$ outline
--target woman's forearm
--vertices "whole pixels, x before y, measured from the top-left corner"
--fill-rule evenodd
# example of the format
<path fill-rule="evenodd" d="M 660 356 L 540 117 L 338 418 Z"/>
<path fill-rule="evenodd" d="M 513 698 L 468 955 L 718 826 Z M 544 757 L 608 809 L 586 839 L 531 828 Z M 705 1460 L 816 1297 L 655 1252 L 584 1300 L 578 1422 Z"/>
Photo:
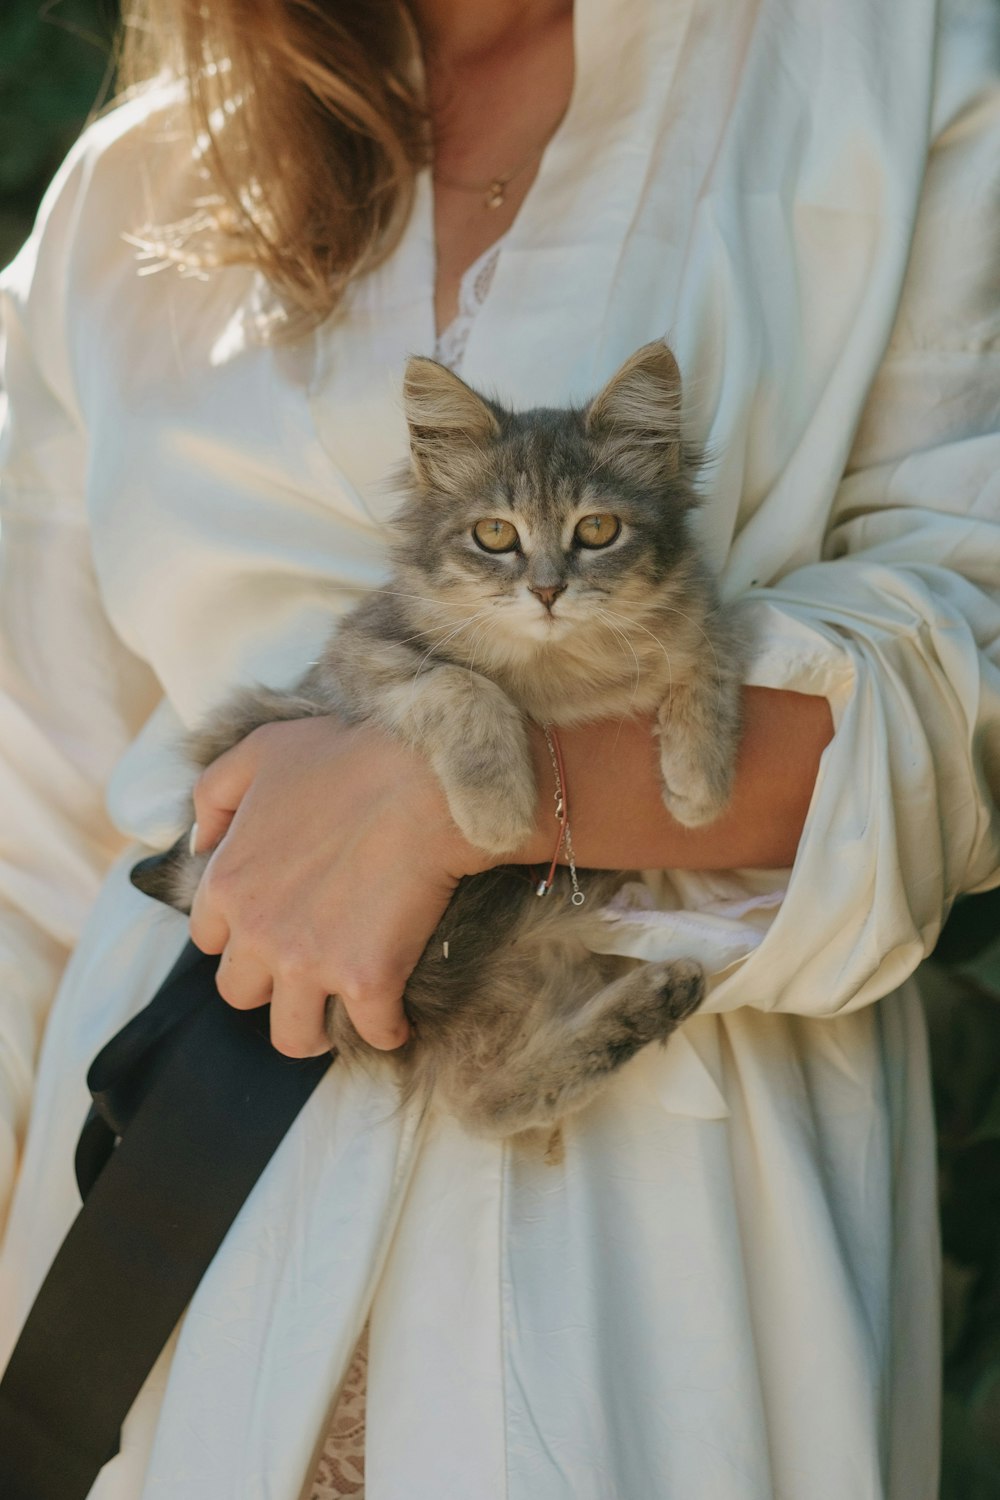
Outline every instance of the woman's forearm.
<path fill-rule="evenodd" d="M 452 823 L 441 787 L 426 758 L 366 725 L 346 727 L 331 717 L 271 724 L 251 734 L 205 770 L 194 789 L 200 850 L 215 850 L 194 902 L 190 932 L 199 948 L 222 955 L 217 983 L 225 1000 L 249 1009 L 271 999 L 271 1040 L 288 1056 L 305 1056 L 327 1047 L 323 1021 L 327 995 L 339 994 L 361 1036 L 378 1048 L 398 1047 L 408 1034 L 401 998 L 408 977 L 446 907 L 458 879 L 489 864 Z M 662 801 L 655 745 L 649 720 L 599 724 L 561 733 L 575 850 L 580 866 L 613 868 L 785 866 L 794 858 L 823 749 L 833 731 L 825 699 L 746 688 L 744 733 L 732 806 L 714 825 L 686 831 L 667 814 Z M 525 863 L 549 864 L 557 831 L 552 814 L 553 775 L 541 731 L 535 741 L 539 793 L 537 835 L 513 857 Z"/>
<path fill-rule="evenodd" d="M 727 811 L 713 823 L 693 830 L 681 826 L 666 810 L 662 798 L 657 749 L 650 719 L 611 721 L 559 731 L 568 785 L 572 835 L 577 863 L 582 867 L 617 869 L 783 867 L 793 862 L 815 783 L 821 756 L 833 733 L 832 715 L 825 698 L 750 686 L 744 690 L 744 726 L 733 796 Z M 521 854 L 526 862 L 542 864 L 551 859 L 557 830 L 553 815 L 553 773 L 544 737 L 538 732 L 534 745 L 539 788 L 539 815 L 535 838 Z"/>

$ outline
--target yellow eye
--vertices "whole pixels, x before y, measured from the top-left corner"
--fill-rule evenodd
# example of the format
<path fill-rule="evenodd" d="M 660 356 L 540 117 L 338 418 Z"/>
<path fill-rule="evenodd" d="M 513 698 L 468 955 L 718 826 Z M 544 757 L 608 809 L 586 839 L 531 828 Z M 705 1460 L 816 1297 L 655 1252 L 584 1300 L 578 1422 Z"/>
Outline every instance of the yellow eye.
<path fill-rule="evenodd" d="M 473 536 L 478 545 L 485 550 L 496 553 L 512 551 L 518 545 L 519 539 L 517 530 L 510 522 L 497 518 L 491 518 L 478 521 L 473 529 Z"/>
<path fill-rule="evenodd" d="M 606 513 L 587 515 L 579 521 L 574 532 L 575 539 L 582 545 L 589 548 L 599 548 L 606 547 L 618 537 L 622 525 L 616 516 Z"/>

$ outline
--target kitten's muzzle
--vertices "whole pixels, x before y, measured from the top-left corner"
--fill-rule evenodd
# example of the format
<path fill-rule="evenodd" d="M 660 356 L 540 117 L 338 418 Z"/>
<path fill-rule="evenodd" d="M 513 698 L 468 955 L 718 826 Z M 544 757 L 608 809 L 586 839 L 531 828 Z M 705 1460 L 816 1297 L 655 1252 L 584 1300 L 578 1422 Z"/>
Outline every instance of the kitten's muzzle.
<path fill-rule="evenodd" d="M 566 590 L 567 584 L 560 584 L 539 586 L 529 585 L 529 591 L 541 601 L 547 610 L 551 612 L 554 602 Z"/>

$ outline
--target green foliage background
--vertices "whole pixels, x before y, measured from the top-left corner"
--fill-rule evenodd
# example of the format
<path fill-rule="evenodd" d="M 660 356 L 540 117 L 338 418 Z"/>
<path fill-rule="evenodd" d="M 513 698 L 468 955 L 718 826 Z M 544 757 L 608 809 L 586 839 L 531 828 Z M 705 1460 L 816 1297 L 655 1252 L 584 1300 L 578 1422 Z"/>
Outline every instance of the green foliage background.
<path fill-rule="evenodd" d="M 932 1040 L 938 1120 L 942 1226 L 945 1255 L 945 1461 L 940 1500 L 1000 1500 L 1000 892 L 959 903 L 934 956 L 921 970 Z M 116 21 L 116 0 L 0 0 L 0 265 L 7 263 L 27 233 L 41 193 L 97 100 L 106 96 L 112 78 L 109 61 Z"/>
<path fill-rule="evenodd" d="M 110 55 L 117 19 L 116 0 L 0 0 L 0 265 L 7 264 L 30 226 L 40 195 L 78 133 L 95 101 L 107 92 L 111 79 Z"/>

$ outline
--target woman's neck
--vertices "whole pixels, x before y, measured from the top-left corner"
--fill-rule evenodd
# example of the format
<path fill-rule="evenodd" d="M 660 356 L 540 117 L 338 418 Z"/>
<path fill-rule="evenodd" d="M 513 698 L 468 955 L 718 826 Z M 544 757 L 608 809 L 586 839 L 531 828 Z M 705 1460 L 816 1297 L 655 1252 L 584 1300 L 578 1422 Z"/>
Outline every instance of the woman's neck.
<path fill-rule="evenodd" d="M 411 8 L 425 51 L 453 64 L 458 60 L 475 58 L 503 46 L 514 37 L 548 25 L 573 9 L 572 0 L 412 0 Z"/>
<path fill-rule="evenodd" d="M 433 137 L 434 229 L 436 250 L 435 311 L 438 332 L 449 326 L 457 312 L 462 275 L 483 251 L 510 228 L 535 177 L 545 147 L 567 107 L 574 79 L 573 0 L 411 0 L 424 54 L 427 94 Z"/>

